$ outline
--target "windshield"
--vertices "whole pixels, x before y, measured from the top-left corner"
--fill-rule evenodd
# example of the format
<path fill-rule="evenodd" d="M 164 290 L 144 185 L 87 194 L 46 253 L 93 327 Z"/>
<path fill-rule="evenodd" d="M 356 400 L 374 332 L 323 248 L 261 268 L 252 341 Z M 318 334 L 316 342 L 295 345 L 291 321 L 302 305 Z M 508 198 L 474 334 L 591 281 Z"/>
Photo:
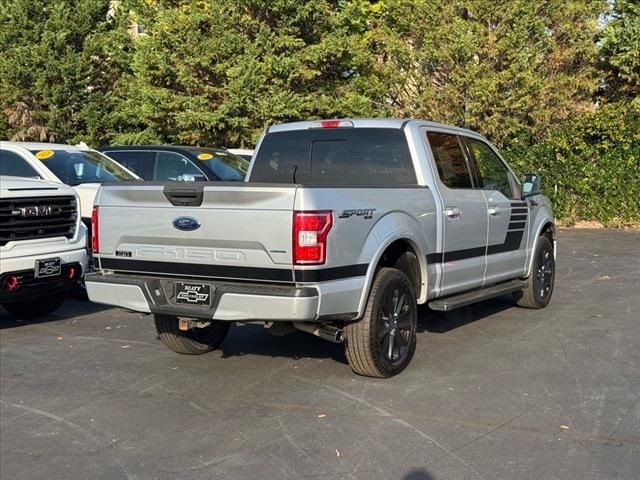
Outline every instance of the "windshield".
<path fill-rule="evenodd" d="M 243 181 L 245 177 L 249 165 L 248 161 L 238 156 L 225 151 L 200 148 L 198 149 L 191 149 L 190 152 L 199 160 L 199 164 L 204 166 L 222 181 Z"/>
<path fill-rule="evenodd" d="M 32 152 L 59 180 L 69 185 L 76 185 L 84 183 L 97 183 L 117 181 L 138 180 L 131 174 L 111 159 L 95 151 L 65 150 L 33 150 Z"/>
<path fill-rule="evenodd" d="M 26 160 L 16 153 L 8 150 L 0 150 L 0 176 L 11 176 L 32 178 L 37 179 L 41 178 L 31 165 L 28 164 Z"/>

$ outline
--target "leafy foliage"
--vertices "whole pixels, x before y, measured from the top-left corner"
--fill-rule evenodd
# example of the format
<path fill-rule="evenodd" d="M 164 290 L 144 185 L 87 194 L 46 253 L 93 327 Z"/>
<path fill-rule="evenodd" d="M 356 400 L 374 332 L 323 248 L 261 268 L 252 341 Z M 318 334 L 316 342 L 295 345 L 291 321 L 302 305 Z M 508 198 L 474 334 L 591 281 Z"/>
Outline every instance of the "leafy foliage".
<path fill-rule="evenodd" d="M 593 63 L 588 60 L 596 55 L 597 20 L 604 6 L 601 0 L 577 0 L 562 2 L 532 2 L 528 0 L 515 0 L 510 2 L 477 0 L 446 2 L 435 0 L 387 0 L 372 18 L 371 43 L 373 52 L 378 58 L 379 75 L 385 84 L 394 114 L 401 116 L 427 118 L 480 130 L 499 144 L 504 144 L 514 137 L 523 135 L 537 138 L 561 122 L 576 110 L 588 108 L 591 93 L 598 83 Z"/>
<path fill-rule="evenodd" d="M 538 172 L 543 180 L 543 192 L 552 199 L 556 216 L 569 223 L 581 220 L 597 220 L 609 226 L 619 226 L 637 223 L 640 219 L 640 109 L 623 102 L 607 104 L 597 112 L 578 115 L 566 122 L 562 127 L 550 132 L 541 142 L 531 145 L 515 143 L 506 153 L 510 163 L 519 173 Z"/>
<path fill-rule="evenodd" d="M 36 0 L 5 0 L 0 11 L 0 49 L 3 53 L 0 57 L 0 104 L 6 120 L 4 133 L 7 137 L 22 140 L 30 139 L 72 142 L 83 139 L 93 142 L 101 141 L 105 131 L 109 128 L 109 113 L 117 108 L 116 96 L 121 75 L 128 67 L 128 51 L 131 41 L 124 28 L 113 18 L 108 18 L 109 0 L 52 1 Z"/>
<path fill-rule="evenodd" d="M 600 38 L 600 49 L 601 67 L 605 73 L 601 92 L 605 99 L 612 100 L 625 99 L 638 102 L 640 94 L 640 3 L 636 0 L 617 0 L 612 3 L 611 13 Z"/>
<path fill-rule="evenodd" d="M 343 117 L 404 117 L 425 118 L 479 130 L 505 151 L 517 170 L 539 172 L 561 219 L 597 219 L 610 224 L 639 222 L 640 146 L 640 6 L 636 0 L 509 0 L 271 0 L 73 0 L 1 0 L 0 19 L 0 137 L 98 144 L 174 143 L 207 145 L 252 146 L 265 125 L 301 119 Z M 143 34 L 135 34 L 134 25 L 142 26 Z"/>

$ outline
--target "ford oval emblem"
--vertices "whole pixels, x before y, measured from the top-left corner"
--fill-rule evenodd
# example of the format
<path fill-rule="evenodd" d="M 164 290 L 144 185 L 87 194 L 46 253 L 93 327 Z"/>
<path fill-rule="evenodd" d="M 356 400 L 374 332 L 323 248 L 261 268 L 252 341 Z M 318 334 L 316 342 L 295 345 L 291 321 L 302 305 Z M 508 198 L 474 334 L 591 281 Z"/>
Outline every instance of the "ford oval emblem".
<path fill-rule="evenodd" d="M 183 216 L 184 217 L 179 217 L 173 220 L 173 226 L 177 229 L 183 231 L 192 231 L 197 229 L 202 225 L 195 218 Z"/>

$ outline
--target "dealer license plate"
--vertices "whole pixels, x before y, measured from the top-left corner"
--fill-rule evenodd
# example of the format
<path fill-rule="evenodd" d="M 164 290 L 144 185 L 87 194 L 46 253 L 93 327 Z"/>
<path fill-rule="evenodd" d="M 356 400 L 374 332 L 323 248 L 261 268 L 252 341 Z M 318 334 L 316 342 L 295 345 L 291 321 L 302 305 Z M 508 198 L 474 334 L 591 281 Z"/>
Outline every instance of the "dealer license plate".
<path fill-rule="evenodd" d="M 61 273 L 61 262 L 60 258 L 54 258 L 50 259 L 36 260 L 35 265 L 35 278 L 43 278 L 59 276 Z"/>
<path fill-rule="evenodd" d="M 211 305 L 211 298 L 212 290 L 211 285 L 205 284 L 188 283 L 180 282 L 176 282 L 176 303 L 180 304 L 203 305 Z"/>

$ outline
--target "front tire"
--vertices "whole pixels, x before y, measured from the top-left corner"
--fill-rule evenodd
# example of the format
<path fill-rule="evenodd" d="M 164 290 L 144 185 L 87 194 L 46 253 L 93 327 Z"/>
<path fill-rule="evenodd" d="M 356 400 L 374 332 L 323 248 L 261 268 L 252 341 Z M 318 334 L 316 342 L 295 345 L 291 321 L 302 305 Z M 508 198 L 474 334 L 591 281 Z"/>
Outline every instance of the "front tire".
<path fill-rule="evenodd" d="M 553 244 L 549 236 L 543 235 L 539 240 L 534 255 L 534 262 L 531 274 L 527 280 L 527 286 L 521 291 L 513 293 L 517 305 L 524 308 L 539 309 L 546 307 L 550 301 L 553 293 L 555 277 L 555 265 Z"/>
<path fill-rule="evenodd" d="M 178 330 L 178 317 L 168 315 L 156 314 L 154 317 L 156 329 L 162 343 L 171 350 L 177 353 L 195 355 L 207 353 L 217 348 L 223 341 L 230 327 L 230 322 L 212 321 L 211 325 L 203 328 L 197 328 L 185 331 Z"/>
<path fill-rule="evenodd" d="M 404 370 L 410 362 L 414 354 L 416 345 L 417 307 L 414 289 L 408 277 L 400 270 L 393 268 L 382 268 L 376 274 L 362 320 L 345 326 L 345 352 L 350 365 L 354 372 L 361 375 L 378 378 L 385 378 L 393 376 Z"/>
<path fill-rule="evenodd" d="M 66 292 L 39 297 L 32 299 L 8 303 L 3 305 L 5 309 L 15 317 L 27 319 L 44 316 L 58 309 L 64 302 L 66 297 Z"/>

